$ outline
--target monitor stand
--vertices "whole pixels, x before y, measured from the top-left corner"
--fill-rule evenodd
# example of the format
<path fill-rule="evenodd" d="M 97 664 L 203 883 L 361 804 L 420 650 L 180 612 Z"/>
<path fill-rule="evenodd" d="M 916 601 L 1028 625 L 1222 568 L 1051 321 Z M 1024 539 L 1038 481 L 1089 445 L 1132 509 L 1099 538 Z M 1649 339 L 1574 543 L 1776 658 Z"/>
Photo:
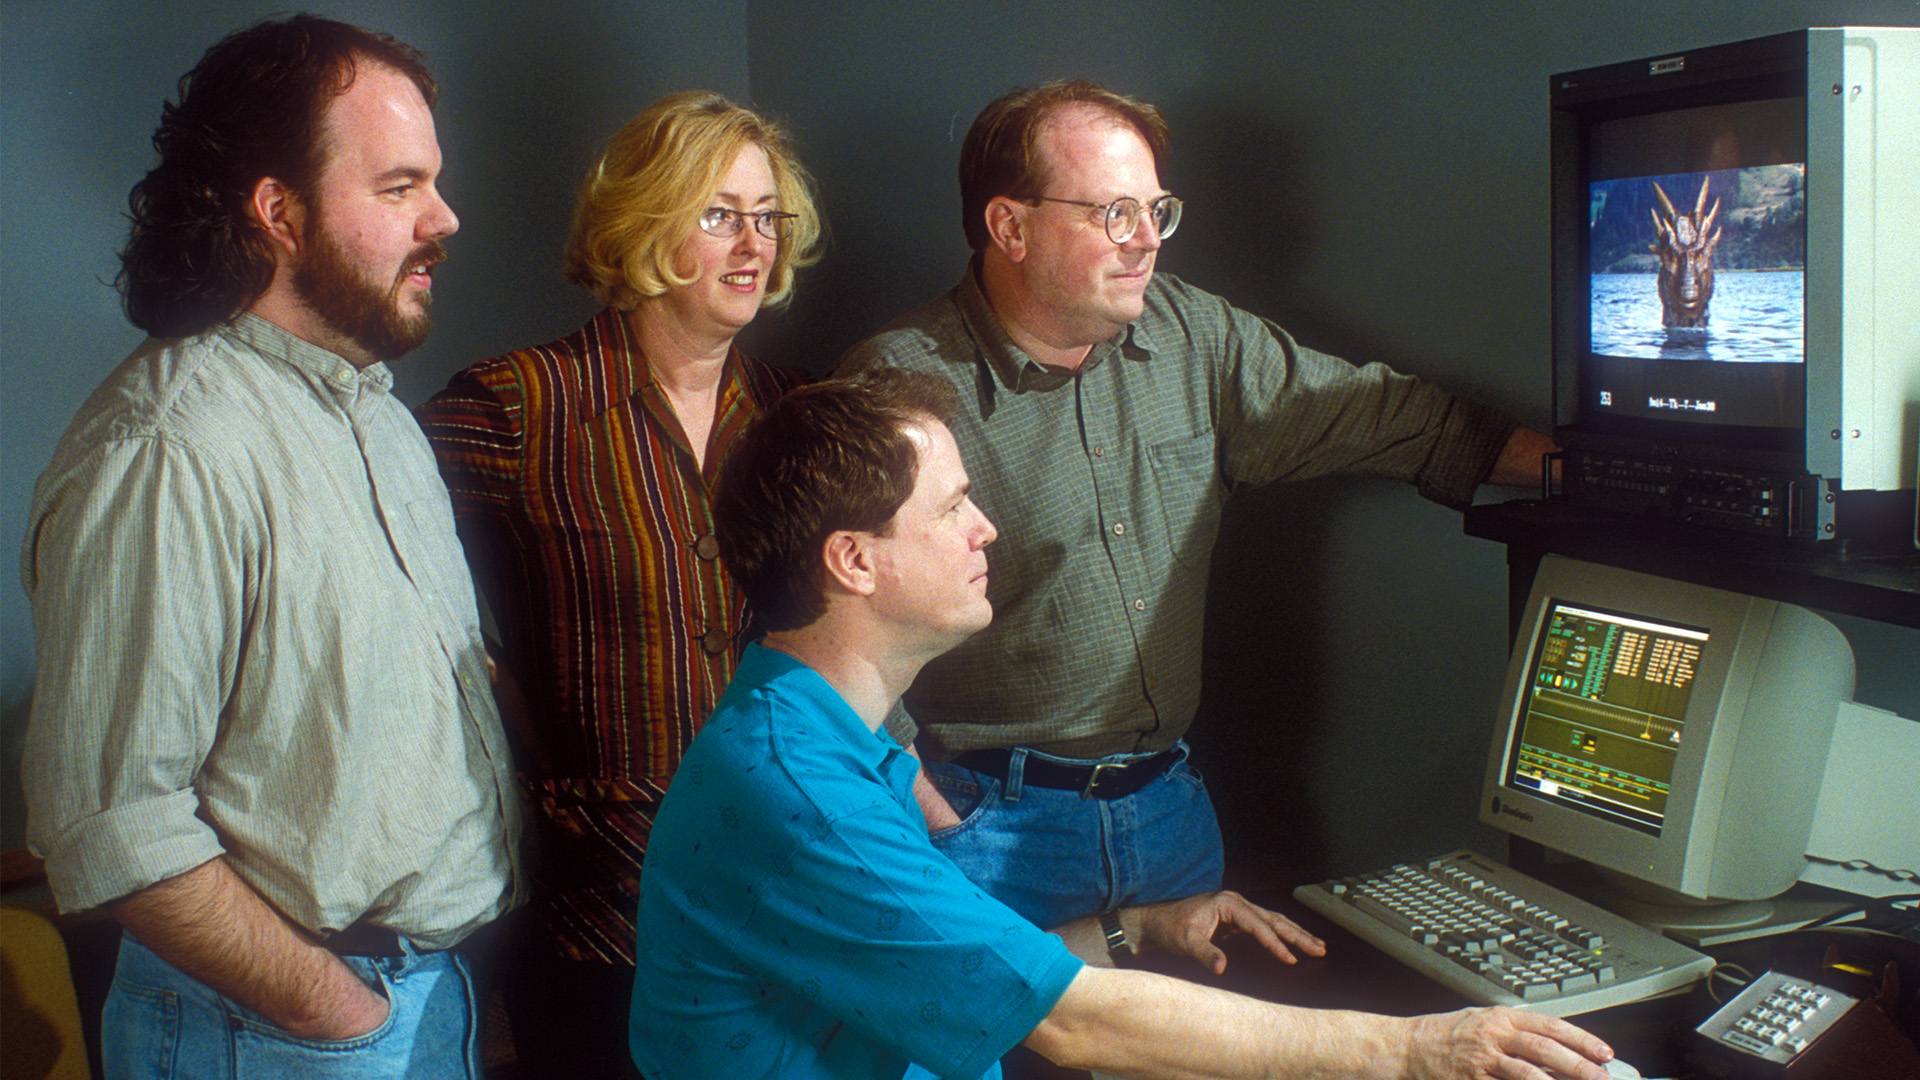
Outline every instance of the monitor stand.
<path fill-rule="evenodd" d="M 1763 900 L 1704 903 L 1677 896 L 1649 899 L 1647 891 L 1654 887 L 1602 871 L 1612 889 L 1595 901 L 1619 914 L 1668 937 L 1698 949 L 1784 933 L 1845 912 L 1858 903 L 1825 895 L 1811 895 L 1797 886 L 1782 895 Z"/>

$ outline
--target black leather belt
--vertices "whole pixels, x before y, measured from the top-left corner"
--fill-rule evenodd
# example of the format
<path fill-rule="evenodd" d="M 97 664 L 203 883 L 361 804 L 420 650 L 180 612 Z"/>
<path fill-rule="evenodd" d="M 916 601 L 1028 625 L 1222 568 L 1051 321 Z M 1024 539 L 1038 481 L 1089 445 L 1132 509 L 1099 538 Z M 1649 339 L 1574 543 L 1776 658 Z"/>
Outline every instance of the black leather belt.
<path fill-rule="evenodd" d="M 363 922 L 357 922 L 329 936 L 323 946 L 337 955 L 373 958 L 398 958 L 406 955 L 400 944 L 400 936 L 392 929 Z"/>
<path fill-rule="evenodd" d="M 1023 783 L 1049 788 L 1077 791 L 1085 798 L 1111 799 L 1124 797 L 1135 793 L 1165 773 L 1184 756 L 1182 748 L 1177 746 L 1151 756 L 1123 762 L 1100 762 L 1084 764 L 1069 764 L 1027 755 L 1022 770 Z M 965 752 L 952 759 L 954 764 L 1006 781 L 1013 752 L 1006 747 Z"/>

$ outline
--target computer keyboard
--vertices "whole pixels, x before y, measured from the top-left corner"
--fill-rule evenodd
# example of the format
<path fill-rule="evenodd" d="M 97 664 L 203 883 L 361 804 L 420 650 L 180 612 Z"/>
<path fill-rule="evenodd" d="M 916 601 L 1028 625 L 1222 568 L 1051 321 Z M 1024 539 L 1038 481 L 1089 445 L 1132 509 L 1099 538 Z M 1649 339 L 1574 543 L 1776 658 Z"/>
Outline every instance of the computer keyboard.
<path fill-rule="evenodd" d="M 1375 872 L 1296 888 L 1295 898 L 1370 944 L 1476 1003 L 1509 1005 L 1556 1016 L 1569 1016 L 1679 990 L 1707 974 L 1714 961 L 1697 951 L 1474 852 L 1461 850 L 1420 863 L 1401 864 Z"/>

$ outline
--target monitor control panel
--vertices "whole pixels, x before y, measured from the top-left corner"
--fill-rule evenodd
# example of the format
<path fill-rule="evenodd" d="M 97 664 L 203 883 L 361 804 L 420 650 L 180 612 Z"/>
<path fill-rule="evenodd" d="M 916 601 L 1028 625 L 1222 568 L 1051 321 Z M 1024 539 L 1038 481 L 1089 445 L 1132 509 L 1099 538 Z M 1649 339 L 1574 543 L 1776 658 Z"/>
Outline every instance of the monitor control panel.
<path fill-rule="evenodd" d="M 1795 476 L 1638 457 L 1613 452 L 1569 450 L 1564 459 L 1563 487 L 1568 500 L 1578 505 L 1633 515 L 1673 518 L 1694 524 L 1754 535 L 1811 539 L 1826 539 L 1832 518 L 1819 477 Z"/>

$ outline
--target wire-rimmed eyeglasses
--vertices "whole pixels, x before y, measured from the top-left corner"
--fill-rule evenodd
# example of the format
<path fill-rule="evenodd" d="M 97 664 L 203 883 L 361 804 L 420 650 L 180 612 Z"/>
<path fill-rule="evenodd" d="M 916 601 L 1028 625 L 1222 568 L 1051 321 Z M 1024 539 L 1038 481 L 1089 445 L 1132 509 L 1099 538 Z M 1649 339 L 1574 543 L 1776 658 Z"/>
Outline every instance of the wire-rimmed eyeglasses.
<path fill-rule="evenodd" d="M 699 225 L 702 231 L 717 237 L 727 238 L 739 235 L 747 219 L 751 219 L 758 234 L 770 240 L 779 240 L 786 221 L 797 218 L 796 214 L 772 210 L 753 212 L 745 212 L 723 207 L 712 207 L 703 211 L 699 219 Z"/>
<path fill-rule="evenodd" d="M 1039 196 L 1036 201 L 1047 201 L 1082 206 L 1102 212 L 1107 236 L 1116 244 L 1125 244 L 1136 234 L 1143 210 L 1152 217 L 1155 233 L 1163 239 L 1173 234 L 1179 224 L 1183 204 L 1179 198 L 1170 194 L 1157 197 L 1144 206 L 1135 198 L 1123 197 L 1106 204 Z"/>

